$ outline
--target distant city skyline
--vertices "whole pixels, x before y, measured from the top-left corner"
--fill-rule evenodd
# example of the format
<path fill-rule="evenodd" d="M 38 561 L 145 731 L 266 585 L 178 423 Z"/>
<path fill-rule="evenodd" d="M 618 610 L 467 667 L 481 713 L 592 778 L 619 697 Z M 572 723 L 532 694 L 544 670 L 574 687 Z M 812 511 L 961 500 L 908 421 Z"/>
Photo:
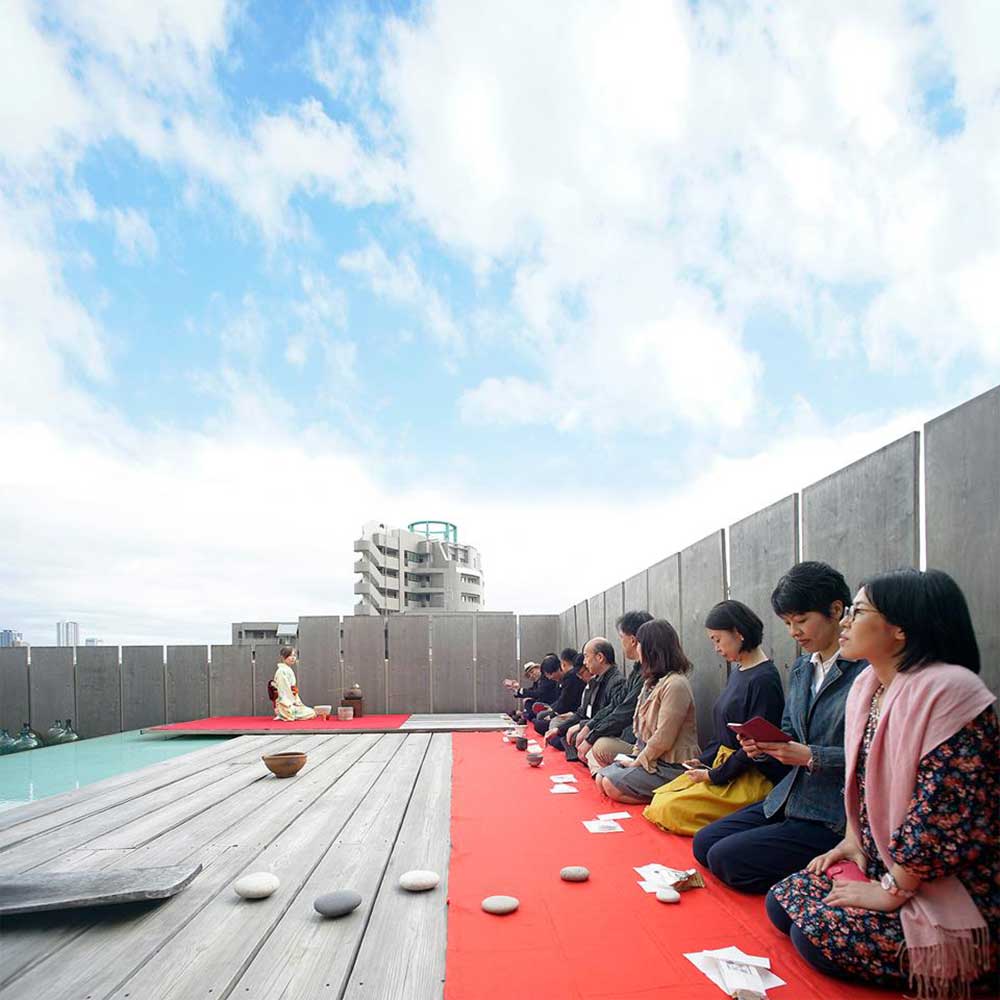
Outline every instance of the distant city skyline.
<path fill-rule="evenodd" d="M 56 645 L 60 647 L 65 647 L 70 646 L 74 647 L 80 645 L 79 637 L 80 629 L 79 623 L 75 621 L 65 620 L 59 620 L 56 625 Z"/>

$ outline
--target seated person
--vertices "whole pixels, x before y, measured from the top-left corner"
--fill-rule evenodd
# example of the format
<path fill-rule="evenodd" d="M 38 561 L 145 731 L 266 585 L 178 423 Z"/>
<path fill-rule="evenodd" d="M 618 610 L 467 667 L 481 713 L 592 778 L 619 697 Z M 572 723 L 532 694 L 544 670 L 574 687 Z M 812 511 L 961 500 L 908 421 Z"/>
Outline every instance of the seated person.
<path fill-rule="evenodd" d="M 584 654 L 580 651 L 574 661 L 574 673 L 582 685 L 579 701 L 575 709 L 567 713 L 563 713 L 550 719 L 548 727 L 544 735 L 545 740 L 558 749 L 565 749 L 565 736 L 568 729 L 576 723 L 577 719 L 586 714 L 595 692 L 595 688 L 593 683 L 595 679 L 586 664 Z"/>
<path fill-rule="evenodd" d="M 997 803 L 1000 799 L 998 726 L 994 695 L 979 678 L 980 655 L 965 597 L 953 579 L 940 571 L 907 569 L 876 576 L 864 583 L 845 615 L 840 643 L 844 657 L 871 662 L 856 679 L 847 700 L 845 728 L 847 834 L 839 844 L 772 888 L 766 899 L 767 914 L 807 962 L 827 975 L 915 991 L 922 997 L 997 996 L 998 942 L 1000 935 L 1000 896 Z"/>
<path fill-rule="evenodd" d="M 567 647 L 560 653 L 559 660 L 560 668 L 558 674 L 553 675 L 559 685 L 559 695 L 547 710 L 536 714 L 533 724 L 539 735 L 545 735 L 553 718 L 572 714 L 579 705 L 585 683 L 579 677 L 575 664 L 578 655 L 576 650 Z"/>
<path fill-rule="evenodd" d="M 726 600 L 711 608 L 705 622 L 707 635 L 717 654 L 737 666 L 730 673 L 727 685 L 713 707 L 714 737 L 701 755 L 685 762 L 691 769 L 658 790 L 642 815 L 670 832 L 691 835 L 704 826 L 747 805 L 764 799 L 775 784 L 783 778 L 789 768 L 772 758 L 754 762 L 743 749 L 727 723 L 742 723 L 760 715 L 776 726 L 780 725 L 784 707 L 782 684 L 777 668 L 762 650 L 763 623 L 750 608 L 738 601 Z"/>
<path fill-rule="evenodd" d="M 300 698 L 293 668 L 297 661 L 297 657 L 293 648 L 283 646 L 279 652 L 280 659 L 277 664 L 273 682 L 278 694 L 274 703 L 276 720 L 291 721 L 316 718 L 315 710 L 304 705 Z"/>
<path fill-rule="evenodd" d="M 600 712 L 605 705 L 620 699 L 620 689 L 625 683 L 623 675 L 615 663 L 615 654 L 613 645 L 604 637 L 595 637 L 586 643 L 584 649 L 584 662 L 593 679 L 590 683 L 591 691 L 589 700 L 581 703 L 580 709 L 570 717 L 570 723 L 561 742 L 569 760 L 574 761 L 578 759 L 575 741 L 580 728 Z"/>
<path fill-rule="evenodd" d="M 756 760 L 764 754 L 793 768 L 761 803 L 752 804 L 706 826 L 695 834 L 693 845 L 694 856 L 724 883 L 743 892 L 764 894 L 774 883 L 805 866 L 811 858 L 832 848 L 844 834 L 844 708 L 850 687 L 866 663 L 843 656 L 839 647 L 840 621 L 851 595 L 842 573 L 822 562 L 804 562 L 792 567 L 779 581 L 771 597 L 772 606 L 804 653 L 794 663 L 788 683 L 781 729 L 794 738 L 790 743 L 758 743 L 740 738 L 741 748 Z"/>
<path fill-rule="evenodd" d="M 547 705 L 557 697 L 557 684 L 542 674 L 541 665 L 532 661 L 527 661 L 524 666 L 524 673 L 529 686 L 518 687 L 516 681 L 509 679 L 504 681 L 504 685 L 512 690 L 516 699 L 522 701 L 522 709 L 517 715 L 521 721 L 529 721 L 534 718 L 533 706 L 535 702 L 542 702 Z"/>
<path fill-rule="evenodd" d="M 617 754 L 630 752 L 635 740 L 632 723 L 640 691 L 643 685 L 642 670 L 637 649 L 636 633 L 641 626 L 653 618 L 647 611 L 629 611 L 619 617 L 616 623 L 625 659 L 634 661 L 624 685 L 619 688 L 619 697 L 607 703 L 577 734 L 576 745 L 578 754 L 585 758 L 592 774 L 611 763 Z"/>
<path fill-rule="evenodd" d="M 614 762 L 598 771 L 595 779 L 598 787 L 614 800 L 626 803 L 650 802 L 655 790 L 684 772 L 681 762 L 699 753 L 693 692 L 686 675 L 691 666 L 683 652 L 675 628 L 666 620 L 650 620 L 639 627 L 636 636 L 643 680 L 631 725 L 636 735 L 635 755 L 628 763 Z"/>

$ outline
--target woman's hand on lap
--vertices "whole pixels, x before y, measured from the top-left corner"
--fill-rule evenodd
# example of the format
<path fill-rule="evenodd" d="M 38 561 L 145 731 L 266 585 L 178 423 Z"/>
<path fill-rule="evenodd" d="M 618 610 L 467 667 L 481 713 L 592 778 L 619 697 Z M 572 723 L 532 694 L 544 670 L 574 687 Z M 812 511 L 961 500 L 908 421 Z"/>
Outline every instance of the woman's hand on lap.
<path fill-rule="evenodd" d="M 772 757 L 781 763 L 796 766 L 806 766 L 812 759 L 812 752 L 808 746 L 798 742 L 768 742 L 762 741 L 758 742 L 748 741 L 748 744 L 752 742 L 757 753 L 762 753 Z M 754 756 L 746 746 L 743 746 L 749 756 Z"/>
<path fill-rule="evenodd" d="M 693 783 L 699 783 L 709 781 L 709 772 L 707 768 L 703 767 L 698 767 L 687 771 L 686 773 Z"/>
<path fill-rule="evenodd" d="M 880 883 L 873 881 L 866 882 L 842 880 L 834 880 L 833 888 L 824 900 L 828 906 L 849 907 L 881 912 L 893 912 L 906 902 L 906 898 L 900 895 L 894 895 L 881 888 Z"/>
<path fill-rule="evenodd" d="M 847 860 L 854 862 L 862 872 L 866 869 L 867 859 L 861 849 L 851 840 L 846 838 L 830 850 L 820 855 L 810 861 L 806 868 L 808 872 L 818 875 L 822 874 L 832 865 L 840 861 Z"/>

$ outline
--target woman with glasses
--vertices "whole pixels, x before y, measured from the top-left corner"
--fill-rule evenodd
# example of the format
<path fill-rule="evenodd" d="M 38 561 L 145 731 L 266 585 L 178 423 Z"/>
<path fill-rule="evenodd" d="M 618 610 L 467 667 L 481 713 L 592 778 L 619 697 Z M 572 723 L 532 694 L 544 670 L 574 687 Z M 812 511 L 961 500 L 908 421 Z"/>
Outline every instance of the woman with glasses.
<path fill-rule="evenodd" d="M 791 668 L 780 729 L 793 738 L 788 742 L 758 742 L 740 737 L 740 746 L 753 760 L 773 759 L 792 768 L 765 798 L 704 827 L 694 836 L 694 856 L 725 884 L 742 892 L 764 894 L 777 881 L 802 868 L 811 858 L 832 848 L 844 835 L 844 712 L 848 691 L 867 662 L 846 657 L 839 647 L 840 622 L 851 595 L 842 573 L 825 563 L 811 561 L 796 564 L 779 581 L 771 596 L 771 605 L 803 652 Z"/>
<path fill-rule="evenodd" d="M 845 614 L 840 642 L 845 657 L 870 660 L 848 695 L 845 727 L 847 832 L 840 843 L 773 888 L 767 898 L 768 915 L 808 962 L 829 975 L 915 989 L 922 996 L 967 996 L 974 986 L 996 987 L 997 943 L 1000 926 L 1000 882 L 998 878 L 998 728 L 993 695 L 979 678 L 979 652 L 964 595 L 949 575 L 939 571 L 900 570 L 867 580 Z"/>

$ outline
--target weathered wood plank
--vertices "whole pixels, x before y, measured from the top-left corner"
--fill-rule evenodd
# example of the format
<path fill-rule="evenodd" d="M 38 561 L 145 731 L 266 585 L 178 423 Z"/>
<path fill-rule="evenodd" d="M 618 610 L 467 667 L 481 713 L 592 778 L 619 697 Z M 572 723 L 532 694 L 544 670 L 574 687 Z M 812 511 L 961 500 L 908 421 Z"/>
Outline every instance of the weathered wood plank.
<path fill-rule="evenodd" d="M 443 996 L 447 935 L 448 870 L 450 858 L 450 826 L 452 743 L 450 733 L 433 736 L 373 907 L 371 916 L 344 994 L 344 1000 L 363 1000 L 374 997 L 384 1000 L 430 1000 Z M 441 875 L 441 884 L 431 892 L 411 893 L 399 888 L 398 879 L 404 872 L 416 869 L 433 870 Z"/>
<path fill-rule="evenodd" d="M 138 850 L 94 852 L 71 852 L 71 856 L 89 867 L 101 867 L 101 856 L 108 855 L 107 866 L 172 864 L 195 858 L 206 868 L 193 886 L 165 906 L 129 911 L 122 916 L 89 912 L 89 924 L 78 914 L 36 926 L 28 920 L 0 922 L 4 961 L 0 975 L 0 998 L 8 985 L 16 984 L 16 996 L 30 995 L 35 1000 L 57 1000 L 88 995 L 101 996 L 173 935 L 242 872 L 256 869 L 254 863 L 261 851 L 320 801 L 335 795 L 338 782 L 365 755 L 384 756 L 378 735 L 338 736 L 342 749 L 292 781 L 276 781 L 269 795 L 263 783 L 254 786 L 239 799 L 244 808 L 234 808 L 235 802 L 222 802 L 193 821 Z M 98 952 L 103 958 L 99 965 L 92 960 Z M 58 869 L 58 859 L 50 868 Z"/>
<path fill-rule="evenodd" d="M 352 767 L 333 790 L 295 820 L 253 863 L 253 870 L 270 870 L 281 879 L 281 888 L 266 901 L 249 904 L 228 893 L 219 894 L 164 947 L 131 972 L 108 998 L 141 997 L 145 1000 L 206 995 L 208 991 L 227 997 L 241 981 L 240 997 L 281 996 L 281 990 L 270 986 L 261 994 L 255 989 L 276 981 L 292 955 L 296 958 L 290 972 L 300 971 L 303 963 L 325 963 L 330 960 L 331 936 L 341 924 L 364 925 L 356 917 L 325 923 L 312 910 L 312 897 L 331 888 L 354 884 L 363 895 L 375 889 L 358 877 L 358 861 L 377 853 L 384 831 L 399 820 L 398 795 L 408 793 L 420 761 L 410 743 L 427 737 L 388 737 L 384 739 L 406 741 L 388 763 L 363 760 Z M 274 934 L 289 913 L 291 917 L 279 945 Z M 345 864 L 345 852 L 355 863 Z M 177 954 L 185 955 L 185 962 L 177 962 Z"/>

